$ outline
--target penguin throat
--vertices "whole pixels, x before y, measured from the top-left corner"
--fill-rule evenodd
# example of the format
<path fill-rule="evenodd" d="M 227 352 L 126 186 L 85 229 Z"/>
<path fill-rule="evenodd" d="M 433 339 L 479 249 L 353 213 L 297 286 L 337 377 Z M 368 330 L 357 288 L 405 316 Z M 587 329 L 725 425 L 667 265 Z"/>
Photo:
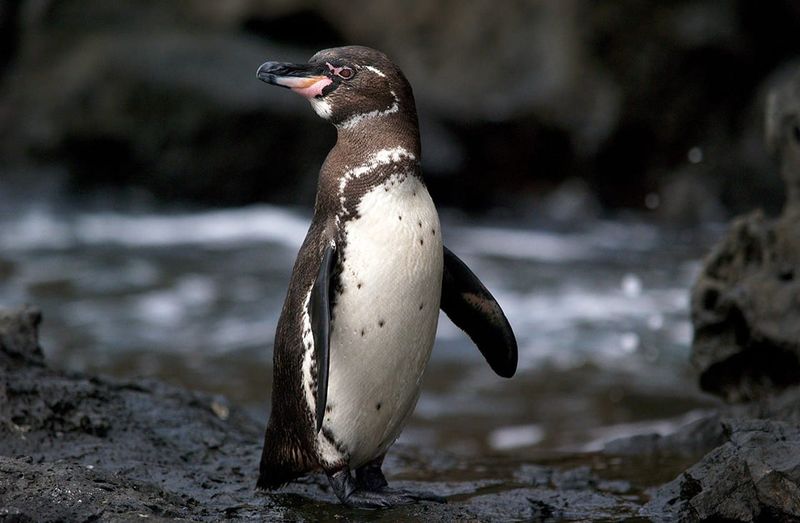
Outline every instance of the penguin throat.
<path fill-rule="evenodd" d="M 331 104 L 327 101 L 323 99 L 317 98 L 310 98 L 309 100 L 313 109 L 317 115 L 326 120 L 330 120 L 332 113 L 332 109 Z"/>
<path fill-rule="evenodd" d="M 396 174 L 408 175 L 415 170 L 418 160 L 417 154 L 401 146 L 381 149 L 368 156 L 360 165 L 347 169 L 339 179 L 338 193 L 340 208 L 336 215 L 337 224 L 344 218 L 350 215 L 347 186 L 353 181 L 364 177 L 373 176 L 380 178 L 386 175 L 385 169 L 390 166 L 394 166 Z"/>
<path fill-rule="evenodd" d="M 400 111 L 399 99 L 395 92 L 391 91 L 393 102 L 388 108 L 382 109 L 378 109 L 367 112 L 354 114 L 336 125 L 337 129 L 347 130 L 352 129 L 369 120 L 397 113 Z"/>

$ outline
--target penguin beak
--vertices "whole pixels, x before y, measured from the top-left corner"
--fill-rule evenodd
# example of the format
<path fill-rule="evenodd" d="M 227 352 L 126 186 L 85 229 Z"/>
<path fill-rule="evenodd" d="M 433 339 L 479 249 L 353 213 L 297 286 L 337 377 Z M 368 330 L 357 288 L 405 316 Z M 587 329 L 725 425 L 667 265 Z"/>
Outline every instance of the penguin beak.
<path fill-rule="evenodd" d="M 288 88 L 304 97 L 309 99 L 322 96 L 324 88 L 334 82 L 325 74 L 326 70 L 312 64 L 296 64 L 276 62 L 266 62 L 257 69 L 257 78 L 270 84 Z"/>

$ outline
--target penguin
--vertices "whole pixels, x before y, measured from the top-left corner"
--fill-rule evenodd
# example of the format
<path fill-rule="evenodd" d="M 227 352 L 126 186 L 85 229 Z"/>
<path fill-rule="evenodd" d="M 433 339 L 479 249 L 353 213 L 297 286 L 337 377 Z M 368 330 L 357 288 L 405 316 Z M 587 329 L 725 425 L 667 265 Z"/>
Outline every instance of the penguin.
<path fill-rule="evenodd" d="M 320 169 L 313 219 L 296 260 L 275 335 L 271 415 L 266 429 L 257 487 L 273 490 L 307 473 L 323 470 L 337 498 L 345 505 L 362 508 L 388 507 L 422 500 L 445 501 L 436 495 L 389 488 L 381 469 L 384 456 L 403 428 L 419 398 L 423 375 L 433 347 L 440 307 L 473 341 L 497 375 L 510 379 L 517 368 L 517 343 L 511 327 L 498 303 L 477 277 L 456 255 L 443 246 L 440 222 L 420 170 L 421 146 L 416 109 L 411 87 L 400 69 L 381 52 L 360 45 L 320 50 L 305 65 L 267 61 L 257 69 L 258 80 L 289 89 L 308 100 L 316 114 L 336 127 L 337 140 Z"/>

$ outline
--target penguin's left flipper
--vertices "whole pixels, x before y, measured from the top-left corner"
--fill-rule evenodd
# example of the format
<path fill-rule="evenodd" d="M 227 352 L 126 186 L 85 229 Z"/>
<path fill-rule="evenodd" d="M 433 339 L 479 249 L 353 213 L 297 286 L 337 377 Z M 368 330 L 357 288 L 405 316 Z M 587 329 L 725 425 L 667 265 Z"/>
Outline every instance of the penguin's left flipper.
<path fill-rule="evenodd" d="M 444 265 L 441 304 L 441 308 L 456 326 L 464 330 L 477 346 L 491 367 L 499 376 L 509 378 L 515 374 L 518 360 L 517 342 L 511 326 L 498 303 L 478 278 L 459 258 L 444 246 Z"/>
<path fill-rule="evenodd" d="M 309 304 L 310 321 L 313 334 L 317 373 L 316 410 L 316 431 L 321 429 L 326 407 L 329 370 L 330 348 L 330 290 L 336 255 L 335 245 L 331 242 L 326 244 L 323 252 L 319 270 L 314 284 L 312 288 Z"/>

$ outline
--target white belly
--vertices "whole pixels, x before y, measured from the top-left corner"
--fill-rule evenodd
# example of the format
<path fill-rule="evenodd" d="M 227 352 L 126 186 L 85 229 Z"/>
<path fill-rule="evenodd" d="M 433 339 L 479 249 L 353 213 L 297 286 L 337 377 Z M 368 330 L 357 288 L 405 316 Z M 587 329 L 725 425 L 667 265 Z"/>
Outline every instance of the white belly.
<path fill-rule="evenodd" d="M 437 326 L 441 291 L 443 257 L 440 226 L 436 210 L 426 189 L 418 179 L 410 176 L 401 181 L 388 182 L 365 195 L 358 206 L 359 217 L 345 223 L 346 247 L 338 254 L 344 261 L 340 281 L 344 292 L 337 296 L 332 323 L 329 382 L 324 427 L 348 457 L 350 466 L 355 468 L 384 453 L 399 435 L 418 399 L 424 370 L 429 360 Z M 334 456 L 325 456 L 325 449 L 331 452 L 330 444 L 319 443 L 323 461 L 328 461 Z"/>

